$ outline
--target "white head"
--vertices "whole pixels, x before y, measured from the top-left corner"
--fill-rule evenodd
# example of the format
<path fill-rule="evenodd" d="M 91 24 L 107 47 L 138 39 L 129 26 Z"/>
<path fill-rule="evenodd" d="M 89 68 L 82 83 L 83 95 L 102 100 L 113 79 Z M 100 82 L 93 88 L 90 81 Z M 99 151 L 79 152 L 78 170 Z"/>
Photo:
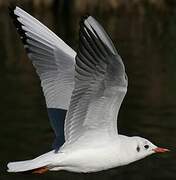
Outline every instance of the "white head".
<path fill-rule="evenodd" d="M 122 141 L 121 147 L 123 150 L 125 158 L 125 162 L 123 163 L 127 164 L 138 160 L 150 155 L 154 153 L 163 153 L 169 151 L 168 149 L 158 147 L 152 143 L 148 140 L 144 138 L 136 136 L 131 137 L 127 137 L 123 136 L 124 141 Z"/>

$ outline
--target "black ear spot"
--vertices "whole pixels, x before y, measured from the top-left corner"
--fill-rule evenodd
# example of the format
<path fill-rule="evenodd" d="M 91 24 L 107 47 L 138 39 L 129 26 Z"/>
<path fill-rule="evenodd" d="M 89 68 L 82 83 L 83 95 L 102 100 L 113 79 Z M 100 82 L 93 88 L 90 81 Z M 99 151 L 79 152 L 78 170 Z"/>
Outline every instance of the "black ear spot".
<path fill-rule="evenodd" d="M 140 147 L 138 145 L 136 149 L 137 151 L 138 153 L 140 151 Z"/>
<path fill-rule="evenodd" d="M 125 80 L 129 81 L 128 80 L 128 77 L 126 73 L 125 74 Z"/>

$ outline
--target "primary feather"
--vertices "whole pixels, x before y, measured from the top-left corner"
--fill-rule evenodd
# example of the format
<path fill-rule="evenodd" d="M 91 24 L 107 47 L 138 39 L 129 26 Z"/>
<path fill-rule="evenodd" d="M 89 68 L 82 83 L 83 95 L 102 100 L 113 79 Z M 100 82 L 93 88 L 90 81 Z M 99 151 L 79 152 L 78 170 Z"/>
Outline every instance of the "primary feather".
<path fill-rule="evenodd" d="M 86 133 L 91 134 L 98 131 L 103 133 L 104 135 L 108 133 L 112 135 L 117 133 L 117 117 L 119 109 L 127 90 L 127 82 L 125 70 L 123 63 L 120 57 L 114 47 L 112 42 L 106 33 L 101 26 L 93 17 L 89 16 L 81 21 L 80 23 L 79 42 L 79 46 L 76 57 L 75 78 L 75 87 L 73 91 L 69 108 L 66 118 L 65 127 L 65 132 L 66 144 L 71 144 L 77 140 L 81 136 Z"/>
<path fill-rule="evenodd" d="M 46 100 L 47 108 L 59 108 L 67 110 L 69 105 L 72 92 L 74 84 L 74 70 L 75 58 L 76 54 L 74 50 L 72 49 L 66 44 L 57 36 L 45 26 L 36 19 L 18 7 L 13 8 L 15 9 L 11 9 L 10 13 L 13 18 L 14 22 L 23 42 L 28 55 L 32 62 L 41 80 L 41 83 Z"/>
<path fill-rule="evenodd" d="M 49 117 L 51 124 L 56 136 L 53 146 L 57 151 L 60 147 L 65 142 L 64 131 L 64 126 L 66 111 L 69 105 L 74 85 L 74 72 L 75 58 L 76 54 L 74 50 L 71 48 L 62 40 L 55 34 L 44 25 L 20 8 L 18 7 L 10 8 L 10 14 L 13 19 L 15 25 L 22 41 L 27 52 L 29 58 L 36 69 L 37 74 L 39 75 L 46 102 Z"/>

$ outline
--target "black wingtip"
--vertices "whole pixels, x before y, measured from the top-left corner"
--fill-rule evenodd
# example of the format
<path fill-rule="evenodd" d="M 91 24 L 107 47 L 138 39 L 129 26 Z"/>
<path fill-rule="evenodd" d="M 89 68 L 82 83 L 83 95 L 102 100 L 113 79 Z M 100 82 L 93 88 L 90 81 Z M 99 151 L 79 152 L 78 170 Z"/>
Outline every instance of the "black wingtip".
<path fill-rule="evenodd" d="M 86 14 L 82 16 L 82 18 L 87 19 L 90 15 L 91 14 L 87 13 Z"/>
<path fill-rule="evenodd" d="M 27 38 L 25 34 L 25 32 L 22 28 L 22 24 L 18 21 L 18 17 L 15 13 L 14 11 L 16 8 L 17 7 L 13 4 L 10 4 L 8 8 L 9 10 L 9 15 L 10 15 L 17 30 L 23 43 L 23 44 L 27 44 Z"/>
<path fill-rule="evenodd" d="M 89 13 L 85 14 L 85 15 L 81 17 L 80 21 L 80 25 L 84 23 L 84 21 L 91 15 Z"/>

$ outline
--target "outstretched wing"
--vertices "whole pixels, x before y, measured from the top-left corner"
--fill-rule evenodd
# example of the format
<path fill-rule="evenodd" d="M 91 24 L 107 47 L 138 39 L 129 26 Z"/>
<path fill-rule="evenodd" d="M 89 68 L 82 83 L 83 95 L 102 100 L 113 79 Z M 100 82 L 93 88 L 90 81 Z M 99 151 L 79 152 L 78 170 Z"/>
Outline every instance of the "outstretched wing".
<path fill-rule="evenodd" d="M 103 133 L 102 136 L 117 134 L 117 117 L 119 109 L 127 90 L 127 79 L 124 66 L 121 58 L 118 54 L 113 44 L 108 36 L 100 24 L 92 17 L 88 16 L 80 22 L 79 42 L 79 47 L 76 58 L 75 75 L 75 87 L 71 98 L 71 102 L 67 113 L 65 125 L 65 131 L 66 145 L 74 142 L 81 136 L 86 133 L 88 135 L 99 134 Z"/>
<path fill-rule="evenodd" d="M 10 14 L 13 19 L 15 25 L 26 50 L 29 58 L 36 69 L 38 75 L 39 75 L 47 106 L 49 118 L 52 126 L 55 132 L 57 141 L 55 147 L 61 146 L 64 142 L 64 123 L 66 112 L 69 105 L 74 84 L 74 68 L 76 52 L 72 49 L 57 36 L 45 26 L 36 19 L 27 13 L 19 7 L 14 7 L 10 9 Z"/>

